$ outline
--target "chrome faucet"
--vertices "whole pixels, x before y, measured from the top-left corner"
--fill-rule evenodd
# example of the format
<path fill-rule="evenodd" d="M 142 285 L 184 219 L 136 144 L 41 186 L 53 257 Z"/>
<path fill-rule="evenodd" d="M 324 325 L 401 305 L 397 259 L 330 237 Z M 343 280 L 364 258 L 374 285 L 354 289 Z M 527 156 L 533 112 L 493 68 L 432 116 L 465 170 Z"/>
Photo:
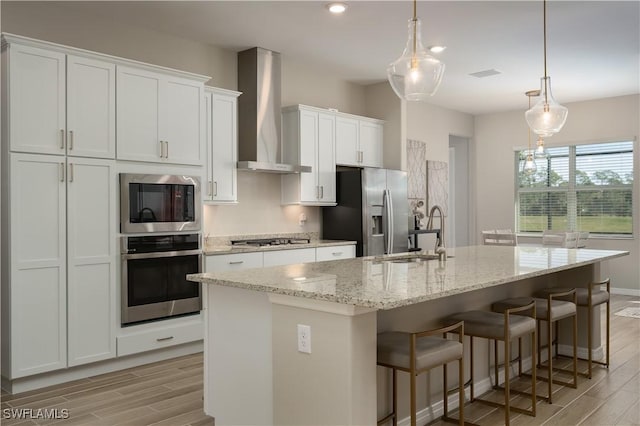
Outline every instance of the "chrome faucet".
<path fill-rule="evenodd" d="M 445 220 L 443 212 L 441 207 L 435 204 L 431 209 L 428 216 L 428 222 L 426 228 L 429 229 L 433 229 L 433 222 L 434 214 L 436 210 L 439 212 L 440 222 L 440 233 L 437 234 L 435 248 L 435 253 L 439 255 L 439 261 L 445 261 L 447 257 L 446 253 L 445 242 Z"/>

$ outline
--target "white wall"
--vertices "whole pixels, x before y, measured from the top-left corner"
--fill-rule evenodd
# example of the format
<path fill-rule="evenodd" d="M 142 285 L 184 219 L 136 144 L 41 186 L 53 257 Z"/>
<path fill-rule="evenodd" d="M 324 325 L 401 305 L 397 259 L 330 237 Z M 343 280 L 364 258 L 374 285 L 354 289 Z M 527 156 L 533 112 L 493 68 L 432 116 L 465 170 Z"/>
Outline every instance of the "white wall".
<path fill-rule="evenodd" d="M 476 234 L 484 229 L 507 228 L 515 229 L 514 147 L 527 147 L 527 127 L 524 117 L 524 110 L 476 116 L 475 120 L 475 166 L 477 171 L 475 175 L 476 209 Z M 640 130 L 640 95 L 626 96 L 566 104 L 569 109 L 568 121 L 561 132 L 546 141 L 548 146 L 594 141 L 612 141 L 638 137 Z M 589 239 L 588 248 L 629 250 L 631 255 L 604 263 L 600 274 L 612 277 L 612 286 L 630 294 L 640 295 L 640 268 L 638 260 L 640 253 L 638 234 L 640 227 L 640 186 L 638 181 L 640 158 L 638 143 L 635 147 L 635 170 L 636 184 L 634 190 L 634 229 L 636 233 L 632 239 Z M 473 235 L 472 240 L 478 241 L 478 235 Z"/>
<path fill-rule="evenodd" d="M 64 6 L 57 2 L 1 2 L 2 31 L 173 68 L 211 76 L 208 85 L 234 90 L 237 88 L 237 64 L 236 53 L 215 46 L 181 38 L 168 34 L 116 22 L 91 14 L 90 10 L 82 17 L 67 13 Z M 320 209 L 316 207 L 306 208 L 280 205 L 280 176 L 248 172 L 238 174 L 238 204 L 233 206 L 205 206 L 204 232 L 213 235 L 226 235 L 289 232 L 320 232 Z M 349 83 L 332 76 L 330 70 L 307 66 L 290 58 L 282 57 L 282 101 L 285 106 L 299 103 L 322 107 L 332 107 L 348 113 L 365 115 L 365 87 Z M 298 226 L 298 216 L 303 211 L 307 214 L 307 224 L 303 227 Z"/>
<path fill-rule="evenodd" d="M 386 81 L 381 83 L 370 85 L 366 87 L 365 97 L 366 107 L 366 115 L 372 117 L 385 120 L 383 143 L 383 159 L 385 168 L 407 170 L 402 165 L 402 154 L 405 144 L 403 142 L 405 139 L 404 135 L 406 127 L 406 117 L 402 112 L 402 103 L 389 84 Z"/>

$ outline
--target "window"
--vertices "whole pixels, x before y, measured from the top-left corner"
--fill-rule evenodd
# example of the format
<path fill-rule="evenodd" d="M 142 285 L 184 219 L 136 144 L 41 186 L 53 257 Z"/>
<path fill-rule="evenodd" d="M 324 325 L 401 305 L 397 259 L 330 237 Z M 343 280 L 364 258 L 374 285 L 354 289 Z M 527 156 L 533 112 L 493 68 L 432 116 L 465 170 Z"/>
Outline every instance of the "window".
<path fill-rule="evenodd" d="M 519 232 L 535 233 L 550 230 L 588 231 L 592 234 L 631 236 L 633 232 L 632 208 L 633 166 L 633 141 L 624 141 L 548 148 L 548 158 L 536 159 L 537 172 L 529 176 L 522 172 L 526 151 L 516 152 L 516 227 Z"/>

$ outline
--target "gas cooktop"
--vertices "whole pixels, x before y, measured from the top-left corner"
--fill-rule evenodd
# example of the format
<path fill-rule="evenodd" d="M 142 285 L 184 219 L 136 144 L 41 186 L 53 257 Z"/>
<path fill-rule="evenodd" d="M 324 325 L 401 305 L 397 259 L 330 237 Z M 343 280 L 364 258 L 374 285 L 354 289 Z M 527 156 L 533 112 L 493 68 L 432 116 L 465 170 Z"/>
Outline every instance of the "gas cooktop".
<path fill-rule="evenodd" d="M 236 240 L 232 240 L 231 244 L 235 246 L 241 245 L 254 246 L 275 246 L 279 245 L 300 244 L 306 244 L 310 243 L 310 239 L 306 238 L 266 238 L 264 239 L 258 239 Z"/>

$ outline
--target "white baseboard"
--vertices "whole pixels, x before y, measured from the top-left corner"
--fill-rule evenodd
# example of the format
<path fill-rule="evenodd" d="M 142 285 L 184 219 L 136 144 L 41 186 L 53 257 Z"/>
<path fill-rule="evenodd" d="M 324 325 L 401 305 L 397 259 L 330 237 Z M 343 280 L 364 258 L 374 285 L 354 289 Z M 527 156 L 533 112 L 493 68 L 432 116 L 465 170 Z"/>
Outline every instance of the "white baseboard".
<path fill-rule="evenodd" d="M 160 361 L 196 353 L 203 351 L 203 341 L 198 341 L 163 349 L 128 356 L 120 357 L 100 362 L 55 371 L 17 379 L 11 381 L 2 376 L 2 388 L 8 392 L 14 394 L 42 388 L 89 377 Z"/>
<path fill-rule="evenodd" d="M 640 289 L 617 288 L 612 287 L 610 290 L 611 294 L 620 295 L 631 296 L 640 297 Z"/>

